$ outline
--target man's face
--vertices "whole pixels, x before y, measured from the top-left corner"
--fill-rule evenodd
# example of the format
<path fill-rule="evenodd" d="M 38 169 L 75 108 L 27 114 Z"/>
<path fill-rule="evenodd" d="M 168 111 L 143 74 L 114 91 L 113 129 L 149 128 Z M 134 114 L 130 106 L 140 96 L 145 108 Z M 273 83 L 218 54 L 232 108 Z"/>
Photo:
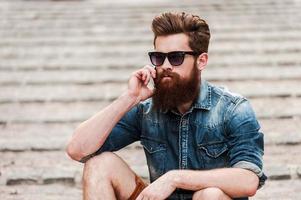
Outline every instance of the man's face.
<path fill-rule="evenodd" d="M 169 109 L 174 109 L 183 104 L 194 100 L 198 96 L 200 79 L 199 78 L 200 73 L 197 67 L 196 62 L 196 58 L 191 55 L 185 55 L 184 61 L 181 65 L 177 66 L 172 66 L 166 57 L 164 63 L 160 66 L 156 67 L 157 77 L 155 80 L 155 92 L 153 98 L 154 105 L 156 108 Z M 188 38 L 189 37 L 182 33 L 180 34 L 176 34 L 165 36 L 160 36 L 156 38 L 155 45 L 155 51 L 160 52 L 168 53 L 174 51 L 192 51 L 188 44 Z"/>
<path fill-rule="evenodd" d="M 174 34 L 166 36 L 159 36 L 156 38 L 155 45 L 155 51 L 159 52 L 163 52 L 165 53 L 175 51 L 192 51 L 190 47 L 189 48 L 188 40 L 189 40 L 188 36 L 183 33 L 179 33 L 181 34 Z M 157 67 L 158 74 L 165 70 L 170 70 L 178 74 L 183 78 L 187 78 L 190 74 L 191 71 L 194 66 L 195 57 L 194 59 L 194 57 L 190 55 L 186 55 L 184 61 L 181 65 L 177 66 L 172 66 L 169 62 L 167 58 L 165 60 L 162 66 Z"/>

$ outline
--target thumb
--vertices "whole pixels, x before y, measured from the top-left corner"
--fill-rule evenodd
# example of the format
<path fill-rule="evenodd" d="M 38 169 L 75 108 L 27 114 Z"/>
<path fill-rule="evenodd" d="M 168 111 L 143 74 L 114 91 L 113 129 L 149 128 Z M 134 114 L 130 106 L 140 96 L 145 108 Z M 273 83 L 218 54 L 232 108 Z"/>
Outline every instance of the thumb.
<path fill-rule="evenodd" d="M 144 91 L 141 97 L 142 102 L 143 101 L 151 97 L 151 95 L 152 97 L 154 93 L 154 89 L 146 88 L 148 89 Z"/>
<path fill-rule="evenodd" d="M 152 89 L 148 89 L 148 95 L 149 97 L 153 96 L 154 92 L 154 91 L 153 87 Z"/>

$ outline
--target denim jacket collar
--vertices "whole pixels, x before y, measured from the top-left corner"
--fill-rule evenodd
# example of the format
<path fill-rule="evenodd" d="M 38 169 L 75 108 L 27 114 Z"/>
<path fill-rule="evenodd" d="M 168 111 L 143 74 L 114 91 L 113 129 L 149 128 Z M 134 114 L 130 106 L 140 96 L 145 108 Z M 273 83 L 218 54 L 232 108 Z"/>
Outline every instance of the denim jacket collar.
<path fill-rule="evenodd" d="M 199 95 L 196 101 L 192 106 L 192 110 L 193 108 L 209 110 L 211 109 L 211 89 L 212 89 L 210 85 L 209 85 L 207 81 L 202 79 L 201 82 L 200 90 Z"/>

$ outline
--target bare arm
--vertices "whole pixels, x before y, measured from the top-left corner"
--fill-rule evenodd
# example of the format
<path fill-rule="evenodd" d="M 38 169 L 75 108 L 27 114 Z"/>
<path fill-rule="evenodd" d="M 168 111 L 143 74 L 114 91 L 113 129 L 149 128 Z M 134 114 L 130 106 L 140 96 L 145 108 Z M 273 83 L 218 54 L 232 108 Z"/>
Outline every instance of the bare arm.
<path fill-rule="evenodd" d="M 215 187 L 219 188 L 228 195 L 233 198 L 238 197 L 242 197 L 251 196 L 255 195 L 259 183 L 259 179 L 257 175 L 251 171 L 245 169 L 237 168 L 219 168 L 221 169 L 203 170 L 205 171 L 193 170 L 174 170 L 167 173 L 166 175 L 169 176 L 174 188 L 180 188 L 195 191 L 210 187 Z"/>
<path fill-rule="evenodd" d="M 130 78 L 128 85 L 128 90 L 124 93 L 112 103 L 78 126 L 75 131 L 67 146 L 66 150 L 69 156 L 73 159 L 79 161 L 84 157 L 89 155 L 97 151 L 104 143 L 112 130 L 117 123 L 124 115 L 127 112 L 141 101 L 142 101 L 150 97 L 153 93 L 151 89 L 146 86 L 152 77 L 155 78 L 156 74 L 155 70 L 152 67 L 146 66 L 144 68 L 134 72 Z"/>

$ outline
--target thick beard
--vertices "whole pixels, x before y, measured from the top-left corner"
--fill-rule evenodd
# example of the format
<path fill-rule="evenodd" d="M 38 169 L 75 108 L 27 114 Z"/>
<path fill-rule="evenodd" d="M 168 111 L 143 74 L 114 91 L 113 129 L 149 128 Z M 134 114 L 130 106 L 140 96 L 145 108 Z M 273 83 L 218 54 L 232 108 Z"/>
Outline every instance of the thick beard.
<path fill-rule="evenodd" d="M 155 109 L 170 110 L 176 110 L 178 106 L 182 105 L 188 102 L 193 101 L 198 97 L 199 93 L 200 82 L 199 71 L 195 63 L 194 66 L 190 74 L 189 78 L 183 79 L 176 73 L 168 71 L 164 71 L 159 74 L 157 72 L 157 77 L 155 80 L 155 88 L 153 98 L 152 96 L 153 101 L 153 105 Z M 167 82 L 161 82 L 164 76 L 168 76 L 172 79 Z"/>

